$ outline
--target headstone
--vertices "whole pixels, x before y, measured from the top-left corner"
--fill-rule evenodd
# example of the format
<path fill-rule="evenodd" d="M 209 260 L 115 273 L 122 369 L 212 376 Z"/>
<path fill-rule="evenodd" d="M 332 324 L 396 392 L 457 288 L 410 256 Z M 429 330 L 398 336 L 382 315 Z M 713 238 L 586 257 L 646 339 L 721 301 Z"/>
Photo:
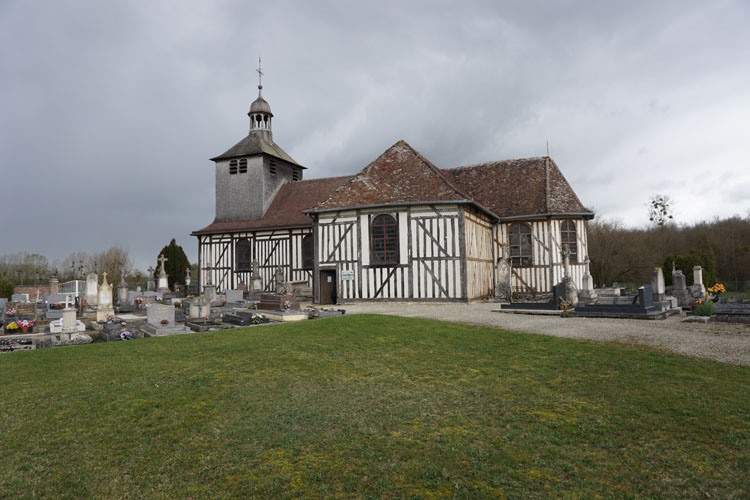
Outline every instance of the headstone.
<path fill-rule="evenodd" d="M 693 266 L 693 273 L 694 283 L 688 289 L 692 299 L 696 300 L 703 299 L 706 294 L 706 290 L 703 281 L 702 266 Z"/>
<path fill-rule="evenodd" d="M 275 271 L 274 277 L 276 293 L 283 293 L 285 285 L 284 282 L 284 276 L 283 269 L 279 265 Z"/>
<path fill-rule="evenodd" d="M 150 266 L 148 270 L 147 291 L 155 291 L 156 289 L 156 283 L 154 279 L 154 272 L 155 272 L 154 268 Z"/>
<path fill-rule="evenodd" d="M 226 301 L 229 305 L 229 303 L 239 303 L 243 302 L 243 290 L 228 290 L 225 292 L 226 296 Z"/>
<path fill-rule="evenodd" d="M 644 308 L 653 307 L 653 300 L 654 302 L 653 291 L 651 285 L 644 285 L 639 288 L 638 293 L 638 303 Z"/>
<path fill-rule="evenodd" d="M 78 328 L 76 318 L 76 313 L 75 309 L 69 307 L 64 309 L 62 313 L 62 333 L 67 334 L 72 334 L 78 331 Z"/>
<path fill-rule="evenodd" d="M 684 275 L 681 270 L 677 270 L 673 268 L 672 275 L 672 284 L 671 295 L 676 298 L 680 307 L 686 307 L 692 302 L 686 284 L 686 280 Z"/>
<path fill-rule="evenodd" d="M 165 263 L 168 259 L 162 255 L 157 259 L 160 261 L 161 267 L 159 275 L 157 291 L 164 293 L 169 293 L 168 280 L 167 275 L 165 269 Z"/>
<path fill-rule="evenodd" d="M 588 303 L 592 303 L 597 300 L 598 296 L 594 288 L 593 278 L 590 273 L 589 269 L 590 261 L 587 255 L 584 261 L 585 267 L 585 272 L 582 278 L 582 289 L 578 292 L 579 302 Z"/>
<path fill-rule="evenodd" d="M 107 281 L 107 273 L 104 271 L 102 284 L 99 288 L 97 313 L 96 318 L 97 322 L 106 321 L 110 317 L 114 317 L 114 311 L 112 299 L 112 290 Z"/>
<path fill-rule="evenodd" d="M 158 304 L 149 304 L 146 309 L 147 311 L 147 323 L 158 328 L 173 326 L 175 322 L 175 307 L 170 305 Z M 162 320 L 167 320 L 167 324 L 162 324 Z"/>
<path fill-rule="evenodd" d="M 18 302 L 29 303 L 29 298 L 28 294 L 12 294 L 11 297 L 11 301 L 14 302 Z"/>
<path fill-rule="evenodd" d="M 694 284 L 698 284 L 702 285 L 703 284 L 703 280 L 702 267 L 698 265 L 693 267 L 693 270 Z"/>
<path fill-rule="evenodd" d="M 300 308 L 300 305 L 295 296 L 290 295 L 270 294 L 261 294 L 258 309 L 269 310 L 278 310 L 289 309 L 296 310 Z"/>
<path fill-rule="evenodd" d="M 58 319 L 62 318 L 63 314 L 63 310 L 68 306 L 69 300 L 68 296 L 64 294 L 49 294 L 47 302 L 47 308 L 44 316 L 48 319 Z"/>
<path fill-rule="evenodd" d="M 175 324 L 175 307 L 171 305 L 157 304 L 149 304 L 146 309 L 147 311 L 147 321 L 144 327 L 144 331 L 147 336 L 158 336 L 185 333 L 191 331 L 183 324 Z"/>
<path fill-rule="evenodd" d="M 496 273 L 496 278 L 495 295 L 496 299 L 502 298 L 509 302 L 512 300 L 512 291 L 511 278 L 512 270 L 510 261 L 506 257 L 504 251 L 502 256 L 497 262 L 495 271 Z"/>
<path fill-rule="evenodd" d="M 94 306 L 98 304 L 98 275 L 95 273 L 91 273 L 87 275 L 86 282 L 86 301 L 89 306 Z"/>
<path fill-rule="evenodd" d="M 654 274 L 651 281 L 651 285 L 654 295 L 654 301 L 661 301 L 665 300 L 666 293 L 665 282 L 663 272 L 661 267 L 656 267 Z"/>
<path fill-rule="evenodd" d="M 185 283 L 188 287 L 191 283 L 191 277 L 190 270 L 189 267 L 186 271 Z"/>
<path fill-rule="evenodd" d="M 203 294 L 206 300 L 206 301 L 211 302 L 215 301 L 217 297 L 216 290 L 216 286 L 212 284 L 206 284 L 205 286 L 204 284 Z"/>
<path fill-rule="evenodd" d="M 252 271 L 250 281 L 250 288 L 249 292 L 251 295 L 259 294 L 263 290 L 262 285 L 262 281 L 260 271 L 260 266 L 258 260 L 252 260 Z"/>
<path fill-rule="evenodd" d="M 129 292 L 127 284 L 120 283 L 117 288 L 116 304 L 119 306 L 129 305 Z"/>

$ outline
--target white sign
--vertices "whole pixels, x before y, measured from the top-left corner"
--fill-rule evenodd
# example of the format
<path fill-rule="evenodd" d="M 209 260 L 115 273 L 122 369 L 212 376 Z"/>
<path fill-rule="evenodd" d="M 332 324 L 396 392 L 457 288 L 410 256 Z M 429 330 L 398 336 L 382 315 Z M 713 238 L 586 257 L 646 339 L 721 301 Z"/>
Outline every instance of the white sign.
<path fill-rule="evenodd" d="M 344 280 L 354 280 L 354 271 L 352 270 L 342 270 L 341 273 L 341 279 Z"/>

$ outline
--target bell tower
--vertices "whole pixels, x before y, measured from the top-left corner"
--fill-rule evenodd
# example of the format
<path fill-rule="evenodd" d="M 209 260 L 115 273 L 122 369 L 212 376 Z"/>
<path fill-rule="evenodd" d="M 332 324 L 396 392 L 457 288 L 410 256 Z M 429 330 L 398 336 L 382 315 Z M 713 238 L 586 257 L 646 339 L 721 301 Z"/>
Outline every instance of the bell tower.
<path fill-rule="evenodd" d="M 269 104 L 262 96 L 262 78 L 263 74 L 261 68 L 261 61 L 259 56 L 259 65 L 257 71 L 259 79 L 258 90 L 258 97 L 251 105 L 248 114 L 250 121 L 250 133 L 254 133 L 261 134 L 267 141 L 272 142 L 272 131 L 271 124 L 273 115 Z"/>

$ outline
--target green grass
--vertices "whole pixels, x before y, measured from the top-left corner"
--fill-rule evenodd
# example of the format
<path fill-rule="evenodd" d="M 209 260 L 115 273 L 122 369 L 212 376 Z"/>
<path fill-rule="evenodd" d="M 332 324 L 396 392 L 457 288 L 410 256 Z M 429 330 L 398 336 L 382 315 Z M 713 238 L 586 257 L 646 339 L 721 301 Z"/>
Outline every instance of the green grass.
<path fill-rule="evenodd" d="M 219 332 L 14 353 L 0 356 L 0 421 L 4 430 L 0 442 L 0 498 L 201 498 L 705 498 L 748 498 L 750 459 L 750 369 L 640 349 L 422 320 L 363 315 Z"/>

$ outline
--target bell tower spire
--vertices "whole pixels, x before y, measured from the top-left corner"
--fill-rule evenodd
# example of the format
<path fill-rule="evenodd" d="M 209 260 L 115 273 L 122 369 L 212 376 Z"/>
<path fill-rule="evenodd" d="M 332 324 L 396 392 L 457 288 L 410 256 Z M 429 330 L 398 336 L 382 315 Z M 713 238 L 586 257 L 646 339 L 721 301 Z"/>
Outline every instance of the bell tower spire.
<path fill-rule="evenodd" d="M 272 135 L 271 122 L 273 115 L 269 104 L 262 96 L 262 76 L 264 75 L 261 69 L 261 59 L 259 55 L 259 62 L 257 70 L 259 80 L 258 87 L 258 97 L 251 105 L 248 115 L 250 119 L 250 134 L 256 133 L 260 134 L 269 141 L 272 141 Z"/>

